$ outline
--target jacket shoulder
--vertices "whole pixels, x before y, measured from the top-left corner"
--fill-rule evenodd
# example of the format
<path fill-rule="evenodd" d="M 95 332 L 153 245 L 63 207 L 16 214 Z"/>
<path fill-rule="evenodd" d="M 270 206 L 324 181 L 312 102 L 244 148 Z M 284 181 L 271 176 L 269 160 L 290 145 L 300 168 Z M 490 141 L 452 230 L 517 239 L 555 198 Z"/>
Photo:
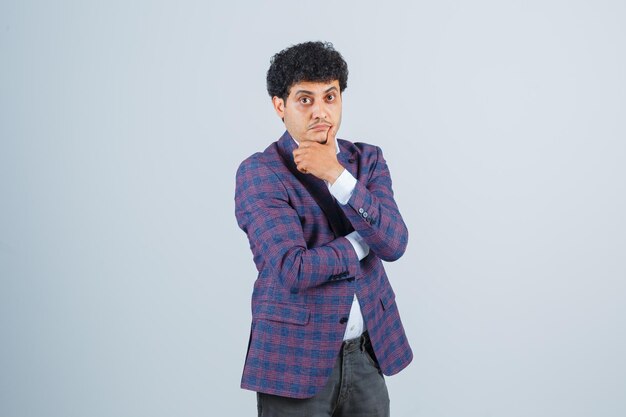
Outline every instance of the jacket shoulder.
<path fill-rule="evenodd" d="M 252 154 L 241 162 L 237 170 L 237 176 L 244 172 L 270 169 L 280 163 L 280 159 L 277 148 L 277 143 L 275 142 L 267 147 L 264 151 Z"/>
<path fill-rule="evenodd" d="M 255 153 L 243 160 L 238 167 L 236 174 L 236 196 L 241 193 L 248 193 L 254 190 L 266 193 L 270 192 L 274 193 L 284 189 L 284 185 L 280 186 L 283 182 L 285 178 L 284 172 L 285 168 L 284 162 L 280 156 L 277 149 L 276 143 L 272 143 L 265 151 Z"/>

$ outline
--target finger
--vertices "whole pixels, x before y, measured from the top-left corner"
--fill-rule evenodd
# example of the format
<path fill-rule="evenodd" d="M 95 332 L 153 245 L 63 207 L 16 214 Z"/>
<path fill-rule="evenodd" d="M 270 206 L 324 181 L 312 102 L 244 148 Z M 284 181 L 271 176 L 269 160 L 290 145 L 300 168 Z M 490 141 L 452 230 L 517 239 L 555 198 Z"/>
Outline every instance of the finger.
<path fill-rule="evenodd" d="M 293 151 L 293 155 L 294 159 L 299 158 L 301 158 L 304 154 L 305 153 L 303 149 L 297 149 Z"/>
<path fill-rule="evenodd" d="M 309 141 L 303 141 L 297 146 L 299 147 L 295 149 L 304 149 L 310 146 L 310 145 Z"/>

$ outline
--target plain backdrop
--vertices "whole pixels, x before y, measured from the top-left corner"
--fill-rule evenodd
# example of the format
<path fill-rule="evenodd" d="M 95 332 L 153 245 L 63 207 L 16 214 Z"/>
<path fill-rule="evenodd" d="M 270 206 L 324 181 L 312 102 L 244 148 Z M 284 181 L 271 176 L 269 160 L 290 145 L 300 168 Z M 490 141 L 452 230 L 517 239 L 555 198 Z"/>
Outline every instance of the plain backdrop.
<path fill-rule="evenodd" d="M 250 322 L 250 297 L 256 272 L 246 238 L 234 219 L 234 175 L 239 162 L 275 141 L 284 132 L 264 87 L 270 56 L 289 45 L 309 40 L 330 40 L 349 62 L 350 76 L 344 96 L 344 121 L 338 137 L 381 145 L 391 170 L 396 198 L 411 235 L 405 257 L 386 266 L 415 356 L 413 364 L 388 381 L 394 417 L 621 417 L 626 415 L 626 166 L 626 3 L 619 1 L 342 1 L 296 2 L 260 1 L 1 1 L 0 8 L 0 414 L 4 417 L 95 417 L 256 416 L 255 394 L 239 388 Z"/>

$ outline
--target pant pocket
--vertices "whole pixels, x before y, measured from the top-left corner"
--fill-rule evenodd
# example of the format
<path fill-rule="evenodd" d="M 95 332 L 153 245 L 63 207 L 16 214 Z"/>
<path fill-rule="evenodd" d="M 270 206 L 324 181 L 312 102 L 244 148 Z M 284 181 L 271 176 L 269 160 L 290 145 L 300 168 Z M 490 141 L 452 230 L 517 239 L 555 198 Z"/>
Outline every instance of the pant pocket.
<path fill-rule="evenodd" d="M 370 342 L 369 343 L 369 339 L 365 344 L 363 353 L 365 354 L 370 364 L 380 371 L 380 366 Z"/>

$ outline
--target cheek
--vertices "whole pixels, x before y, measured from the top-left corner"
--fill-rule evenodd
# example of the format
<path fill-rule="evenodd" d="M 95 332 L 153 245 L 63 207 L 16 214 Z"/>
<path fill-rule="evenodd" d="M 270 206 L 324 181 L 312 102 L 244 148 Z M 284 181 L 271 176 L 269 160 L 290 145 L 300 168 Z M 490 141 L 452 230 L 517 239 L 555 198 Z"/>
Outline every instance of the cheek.
<path fill-rule="evenodd" d="M 290 115 L 292 122 L 296 125 L 306 125 L 307 121 L 307 113 L 303 111 L 295 111 Z"/>

